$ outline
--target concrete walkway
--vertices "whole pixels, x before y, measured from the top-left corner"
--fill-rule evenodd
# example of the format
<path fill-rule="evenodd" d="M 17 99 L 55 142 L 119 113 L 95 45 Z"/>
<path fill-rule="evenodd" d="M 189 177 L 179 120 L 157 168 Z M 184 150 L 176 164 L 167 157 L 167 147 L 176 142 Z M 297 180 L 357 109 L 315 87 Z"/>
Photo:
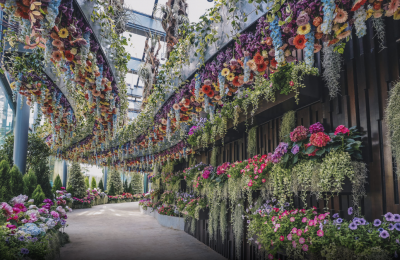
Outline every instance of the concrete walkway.
<path fill-rule="evenodd" d="M 157 220 L 150 216 L 141 214 L 138 206 L 138 202 L 130 203 L 110 204 L 95 206 L 88 209 L 78 209 L 68 214 L 68 227 L 64 230 L 69 234 L 71 242 L 61 249 L 61 260 L 88 260 L 92 259 L 99 260 L 127 259 L 142 260 L 158 259 L 167 260 L 221 260 L 226 259 L 193 237 L 184 232 L 171 229 L 162 226 L 158 224 Z"/>

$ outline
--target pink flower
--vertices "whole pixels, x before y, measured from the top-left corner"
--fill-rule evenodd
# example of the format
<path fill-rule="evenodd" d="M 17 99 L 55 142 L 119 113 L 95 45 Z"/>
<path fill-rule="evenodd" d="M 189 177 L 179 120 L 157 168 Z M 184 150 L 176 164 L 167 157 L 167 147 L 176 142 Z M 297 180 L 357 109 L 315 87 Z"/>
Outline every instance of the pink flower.
<path fill-rule="evenodd" d="M 303 230 L 299 229 L 297 231 L 297 236 L 301 236 L 302 235 L 302 231 Z"/>
<path fill-rule="evenodd" d="M 16 214 L 20 213 L 22 211 L 18 208 L 14 207 L 13 209 L 13 213 Z"/>
<path fill-rule="evenodd" d="M 319 220 L 323 220 L 326 216 L 325 214 L 320 214 L 318 217 Z"/>
<path fill-rule="evenodd" d="M 295 217 L 291 217 L 290 220 L 292 222 L 296 221 L 295 220 Z"/>
<path fill-rule="evenodd" d="M 342 134 L 346 134 L 347 132 L 348 136 L 350 132 L 348 128 L 347 128 L 343 125 L 339 125 L 336 129 L 334 133 L 334 135 L 336 135 L 340 133 Z"/>
<path fill-rule="evenodd" d="M 306 218 L 308 217 L 303 217 L 302 222 L 302 223 L 306 223 L 308 219 Z"/>
<path fill-rule="evenodd" d="M 306 252 L 308 251 L 308 245 L 304 244 L 302 247 L 302 250 Z"/>
<path fill-rule="evenodd" d="M 268 259 L 274 259 L 274 256 L 271 254 L 269 254 L 268 257 Z"/>
<path fill-rule="evenodd" d="M 298 228 L 294 227 L 291 232 L 294 234 L 298 233 L 297 232 L 297 229 Z"/>
<path fill-rule="evenodd" d="M 6 227 L 10 229 L 16 229 L 16 226 L 15 225 L 7 224 Z"/>
<path fill-rule="evenodd" d="M 290 242 L 292 239 L 292 234 L 288 234 L 287 237 L 287 238 Z"/>
<path fill-rule="evenodd" d="M 280 241 L 284 241 L 284 236 L 280 236 Z"/>
<path fill-rule="evenodd" d="M 317 234 L 319 237 L 323 237 L 324 235 L 324 231 L 323 230 L 319 230 L 318 229 Z"/>
<path fill-rule="evenodd" d="M 290 133 L 290 137 L 291 141 L 296 142 L 301 141 L 307 138 L 308 130 L 308 129 L 303 126 L 298 126 Z"/>
<path fill-rule="evenodd" d="M 313 226 L 314 224 L 314 220 L 310 220 L 308 223 L 309 226 Z"/>
<path fill-rule="evenodd" d="M 29 222 L 27 219 L 23 219 L 21 222 L 24 224 Z"/>
<path fill-rule="evenodd" d="M 262 183 L 265 183 L 266 181 L 267 180 L 263 178 L 262 181 Z"/>
<path fill-rule="evenodd" d="M 304 244 L 305 242 L 305 238 L 301 237 L 300 239 L 299 237 L 299 242 L 300 244 Z"/>
<path fill-rule="evenodd" d="M 54 217 L 52 218 L 59 218 L 59 214 L 57 212 L 53 211 L 52 210 L 50 214 Z"/>
<path fill-rule="evenodd" d="M 296 248 L 297 245 L 295 241 L 292 241 L 293 248 Z"/>
<path fill-rule="evenodd" d="M 13 208 L 8 204 L 4 202 L 3 201 L 0 205 L 0 210 L 3 210 L 4 211 L 6 216 L 10 216 L 13 212 Z"/>
<path fill-rule="evenodd" d="M 248 184 L 248 185 L 250 188 L 253 184 L 251 180 Z"/>
<path fill-rule="evenodd" d="M 329 141 L 331 141 L 331 138 L 329 136 L 322 132 L 318 132 L 311 135 L 310 139 L 310 143 L 315 146 L 318 147 L 322 147 L 326 146 Z"/>
<path fill-rule="evenodd" d="M 254 178 L 254 179 L 258 179 L 259 176 L 257 174 Z"/>
<path fill-rule="evenodd" d="M 306 226 L 304 232 L 305 234 L 308 230 L 308 226 Z"/>

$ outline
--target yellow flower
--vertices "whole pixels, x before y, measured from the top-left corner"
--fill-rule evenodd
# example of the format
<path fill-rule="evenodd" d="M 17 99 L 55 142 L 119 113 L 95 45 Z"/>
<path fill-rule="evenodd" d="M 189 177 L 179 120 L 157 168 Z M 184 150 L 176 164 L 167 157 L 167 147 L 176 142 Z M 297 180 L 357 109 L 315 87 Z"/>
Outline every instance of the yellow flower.
<path fill-rule="evenodd" d="M 214 83 L 213 85 L 215 90 L 217 91 L 221 90 L 220 89 L 218 85 Z"/>
<path fill-rule="evenodd" d="M 396 20 L 400 20 L 400 8 L 398 8 L 395 12 L 393 16 L 393 19 Z"/>
<path fill-rule="evenodd" d="M 204 102 L 204 97 L 199 97 L 198 100 L 200 103 L 203 102 Z"/>
<path fill-rule="evenodd" d="M 59 37 L 63 38 L 67 38 L 69 35 L 69 33 L 67 29 L 66 28 L 62 28 L 59 32 L 59 34 L 58 32 Z"/>
<path fill-rule="evenodd" d="M 347 24 L 346 22 L 342 27 L 341 26 L 339 30 L 335 32 L 337 36 L 338 35 L 342 32 L 342 31 L 346 29 L 348 25 Z"/>
<path fill-rule="evenodd" d="M 230 73 L 227 77 L 228 80 L 231 81 L 235 78 L 235 74 L 234 73 Z"/>
<path fill-rule="evenodd" d="M 76 55 L 77 53 L 77 49 L 75 48 L 73 48 L 70 50 L 71 54 Z"/>
<path fill-rule="evenodd" d="M 372 8 L 367 10 L 367 15 L 366 20 L 370 18 L 373 14 L 373 9 Z"/>
<path fill-rule="evenodd" d="M 221 75 L 227 77 L 225 76 L 229 75 L 230 71 L 228 68 L 224 68 L 221 73 Z"/>
<path fill-rule="evenodd" d="M 201 90 L 199 93 L 200 97 L 204 96 L 204 94 Z"/>
<path fill-rule="evenodd" d="M 305 35 L 310 32 L 311 28 L 310 24 L 308 22 L 307 24 L 303 26 L 299 26 L 297 30 L 297 33 L 301 35 Z"/>
<path fill-rule="evenodd" d="M 202 110 L 202 108 L 200 107 L 196 107 L 196 112 L 201 112 Z"/>

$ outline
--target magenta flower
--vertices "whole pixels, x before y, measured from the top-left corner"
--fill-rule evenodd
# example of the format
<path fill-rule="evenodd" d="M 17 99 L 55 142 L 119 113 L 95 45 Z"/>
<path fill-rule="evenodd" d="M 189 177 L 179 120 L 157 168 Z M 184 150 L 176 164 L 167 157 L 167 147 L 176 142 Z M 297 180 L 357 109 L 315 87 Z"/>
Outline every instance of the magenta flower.
<path fill-rule="evenodd" d="M 296 248 L 297 245 L 295 241 L 292 241 L 292 244 L 293 248 Z"/>
<path fill-rule="evenodd" d="M 300 239 L 299 237 L 299 242 L 300 244 L 304 244 L 305 242 L 305 238 L 301 237 Z"/>
<path fill-rule="evenodd" d="M 292 234 L 288 234 L 287 237 L 287 238 L 290 242 L 292 239 Z"/>
<path fill-rule="evenodd" d="M 297 236 L 301 236 L 302 235 L 302 231 L 303 230 L 299 229 L 297 231 Z"/>
<path fill-rule="evenodd" d="M 324 128 L 322 124 L 319 122 L 318 122 L 314 124 L 309 127 L 309 130 L 311 134 L 320 132 L 324 132 Z"/>
<path fill-rule="evenodd" d="M 302 247 L 302 250 L 306 252 L 308 251 L 308 245 L 304 244 Z"/>
<path fill-rule="evenodd" d="M 308 219 L 306 218 L 308 217 L 303 217 L 302 222 L 305 223 L 306 223 Z"/>
<path fill-rule="evenodd" d="M 310 220 L 308 223 L 309 226 L 313 226 L 314 224 L 314 220 Z"/>
<path fill-rule="evenodd" d="M 319 230 L 318 229 L 317 234 L 319 237 L 323 237 L 324 235 L 324 231 L 323 230 Z"/>

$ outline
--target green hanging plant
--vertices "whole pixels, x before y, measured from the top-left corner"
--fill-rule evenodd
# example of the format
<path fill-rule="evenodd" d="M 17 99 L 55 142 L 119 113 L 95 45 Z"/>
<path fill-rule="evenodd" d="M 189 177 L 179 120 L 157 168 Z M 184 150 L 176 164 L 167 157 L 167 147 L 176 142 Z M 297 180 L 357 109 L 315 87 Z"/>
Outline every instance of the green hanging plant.
<path fill-rule="evenodd" d="M 385 120 L 388 127 L 387 134 L 391 145 L 393 156 L 397 166 L 396 171 L 397 178 L 400 179 L 399 167 L 400 163 L 400 80 L 395 82 L 393 87 L 390 91 L 389 96 L 388 103 L 387 107 L 385 111 Z"/>
<path fill-rule="evenodd" d="M 296 125 L 295 120 L 295 111 L 289 111 L 283 115 L 279 135 L 280 140 L 286 142 L 290 141 L 290 132 L 294 129 Z"/>
<path fill-rule="evenodd" d="M 217 159 L 218 151 L 218 147 L 214 147 L 212 150 L 210 161 L 210 164 L 215 167 L 217 167 Z"/>
<path fill-rule="evenodd" d="M 257 145 L 256 141 L 257 133 L 257 125 L 249 130 L 248 139 L 248 143 L 247 150 L 249 154 L 250 157 L 254 156 L 257 152 Z"/>

